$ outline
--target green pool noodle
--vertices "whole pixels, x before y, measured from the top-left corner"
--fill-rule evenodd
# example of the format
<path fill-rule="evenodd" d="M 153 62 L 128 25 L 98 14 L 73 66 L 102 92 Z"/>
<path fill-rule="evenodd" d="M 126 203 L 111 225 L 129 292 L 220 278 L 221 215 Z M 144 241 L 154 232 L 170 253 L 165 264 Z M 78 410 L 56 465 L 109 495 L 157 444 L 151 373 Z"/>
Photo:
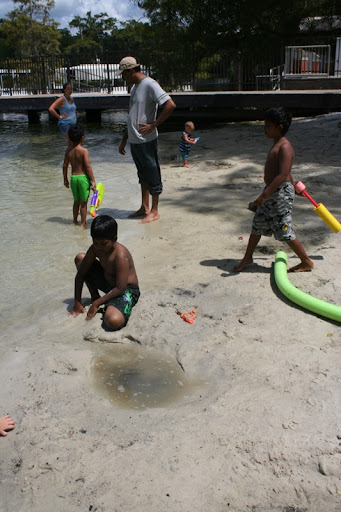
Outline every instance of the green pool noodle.
<path fill-rule="evenodd" d="M 281 251 L 276 253 L 274 271 L 275 280 L 277 285 L 280 290 L 288 299 L 302 307 L 317 314 L 341 323 L 341 307 L 316 298 L 296 288 L 290 281 L 287 274 L 287 256 L 285 252 Z"/>

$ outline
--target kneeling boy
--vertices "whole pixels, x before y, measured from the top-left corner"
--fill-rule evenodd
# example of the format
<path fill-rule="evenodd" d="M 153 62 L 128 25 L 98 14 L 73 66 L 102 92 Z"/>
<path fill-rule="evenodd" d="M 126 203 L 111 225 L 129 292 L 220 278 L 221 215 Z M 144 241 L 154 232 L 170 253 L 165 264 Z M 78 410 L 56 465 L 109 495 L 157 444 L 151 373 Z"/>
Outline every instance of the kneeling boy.
<path fill-rule="evenodd" d="M 95 218 L 91 225 L 91 235 L 93 243 L 86 253 L 78 253 L 75 259 L 75 263 L 78 270 L 75 279 L 75 291 L 74 304 L 70 314 L 75 317 L 84 312 L 81 300 L 83 285 L 85 281 L 91 295 L 92 303 L 87 314 L 87 321 L 94 317 L 100 306 L 105 305 L 104 316 L 104 322 L 110 330 L 118 330 L 125 326 L 130 316 L 132 308 L 138 301 L 140 294 L 137 275 L 132 257 L 128 249 L 117 241 L 117 223 L 113 218 L 107 215 L 100 215 Z M 98 290 L 102 290 L 105 294 L 101 297 Z"/>

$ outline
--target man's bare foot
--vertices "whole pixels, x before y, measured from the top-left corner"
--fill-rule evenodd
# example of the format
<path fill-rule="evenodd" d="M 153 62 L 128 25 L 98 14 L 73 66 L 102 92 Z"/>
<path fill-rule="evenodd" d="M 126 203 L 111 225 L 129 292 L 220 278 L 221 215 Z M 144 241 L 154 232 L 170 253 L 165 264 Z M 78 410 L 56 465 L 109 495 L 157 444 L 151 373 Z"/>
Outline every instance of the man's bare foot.
<path fill-rule="evenodd" d="M 299 264 L 289 269 L 288 272 L 307 272 L 311 271 L 314 267 L 314 265 L 312 261 L 310 259 L 310 262 L 302 262 Z"/>
<path fill-rule="evenodd" d="M 0 435 L 5 436 L 7 436 L 7 430 L 11 430 L 14 429 L 15 425 L 14 421 L 12 419 L 9 415 L 3 416 L 5 417 L 0 418 Z"/>
<path fill-rule="evenodd" d="M 150 214 L 150 210 L 145 209 L 147 208 L 141 207 L 140 209 L 133 213 L 128 216 L 128 218 L 134 218 L 143 217 Z"/>
<path fill-rule="evenodd" d="M 159 219 L 160 219 L 160 214 L 151 212 L 143 218 L 139 223 L 141 224 L 150 223 Z"/>
<path fill-rule="evenodd" d="M 253 263 L 253 259 L 248 260 L 244 259 L 239 263 L 239 264 L 233 267 L 233 271 L 236 272 L 240 272 L 248 265 Z"/>
<path fill-rule="evenodd" d="M 189 165 L 191 164 L 183 164 L 183 167 L 188 168 L 192 167 Z"/>

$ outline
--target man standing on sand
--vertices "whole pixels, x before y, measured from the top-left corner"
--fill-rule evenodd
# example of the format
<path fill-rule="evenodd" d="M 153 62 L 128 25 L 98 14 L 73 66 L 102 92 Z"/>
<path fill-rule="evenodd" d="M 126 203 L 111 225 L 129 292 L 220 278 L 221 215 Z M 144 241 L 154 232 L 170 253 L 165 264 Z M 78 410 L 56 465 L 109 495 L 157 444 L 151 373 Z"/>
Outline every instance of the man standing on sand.
<path fill-rule="evenodd" d="M 158 159 L 158 134 L 157 127 L 167 119 L 173 111 L 176 105 L 170 97 L 160 86 L 156 81 L 142 73 L 140 66 L 134 57 L 128 56 L 121 60 L 116 76 L 122 75 L 123 80 L 132 86 L 129 107 L 129 113 L 127 129 L 123 136 L 118 152 L 124 156 L 127 140 L 130 144 L 132 156 L 136 166 L 142 195 L 142 203 L 140 209 L 129 216 L 130 218 L 143 217 L 140 223 L 149 223 L 160 218 L 158 211 L 159 196 L 162 192 L 161 172 Z M 157 108 L 163 106 L 160 114 L 156 119 Z M 152 195 L 152 205 L 150 210 L 149 195 Z"/>

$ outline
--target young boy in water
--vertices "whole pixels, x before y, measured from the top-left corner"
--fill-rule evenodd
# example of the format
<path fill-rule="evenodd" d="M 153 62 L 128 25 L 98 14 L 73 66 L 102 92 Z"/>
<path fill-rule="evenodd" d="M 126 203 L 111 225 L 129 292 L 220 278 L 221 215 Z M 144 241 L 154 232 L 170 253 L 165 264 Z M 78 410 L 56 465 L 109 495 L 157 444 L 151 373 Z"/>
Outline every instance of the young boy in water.
<path fill-rule="evenodd" d="M 140 294 L 136 272 L 131 254 L 126 247 L 117 242 L 117 223 L 113 218 L 107 215 L 98 215 L 91 224 L 91 235 L 93 243 L 86 253 L 78 253 L 75 259 L 75 263 L 78 270 L 75 279 L 75 291 L 74 304 L 70 314 L 75 317 L 84 312 L 81 300 L 83 285 L 85 281 L 91 295 L 92 304 L 87 313 L 87 320 L 93 319 L 100 306 L 104 305 L 104 322 L 109 330 L 118 330 L 125 326 L 130 316 L 132 308 L 138 301 Z M 101 297 L 98 290 L 102 290 L 105 294 Z"/>
<path fill-rule="evenodd" d="M 294 232 L 291 224 L 292 220 L 291 214 L 295 192 L 293 178 L 291 174 L 294 152 L 291 144 L 285 136 L 290 126 L 292 117 L 283 107 L 269 109 L 266 113 L 264 128 L 266 137 L 273 139 L 274 143 L 268 154 L 264 169 L 265 188 L 255 201 L 249 204 L 249 209 L 255 212 L 251 233 L 245 255 L 238 265 L 233 268 L 234 272 L 239 272 L 253 262 L 253 253 L 262 235 L 267 236 L 274 234 L 276 240 L 285 241 L 302 262 L 289 270 L 296 272 L 310 271 L 314 266 Z"/>
<path fill-rule="evenodd" d="M 74 199 L 73 210 L 73 224 L 78 225 L 78 214 L 80 213 L 82 227 L 86 227 L 87 205 L 90 192 L 90 188 L 96 190 L 96 184 L 89 158 L 88 149 L 81 147 L 84 140 L 84 131 L 78 124 L 69 128 L 68 135 L 72 145 L 66 150 L 63 167 L 64 186 L 68 188 L 71 186 Z M 72 168 L 71 182 L 70 184 L 67 175 L 69 163 Z"/>
<path fill-rule="evenodd" d="M 190 145 L 192 144 L 196 144 L 197 142 L 197 138 L 195 138 L 191 137 L 191 133 L 194 131 L 195 127 L 193 122 L 189 121 L 185 123 L 185 130 L 182 134 L 181 139 L 180 137 L 179 149 L 181 157 L 183 161 L 183 167 L 189 168 L 191 166 L 188 164 L 188 160 L 190 149 Z"/>

